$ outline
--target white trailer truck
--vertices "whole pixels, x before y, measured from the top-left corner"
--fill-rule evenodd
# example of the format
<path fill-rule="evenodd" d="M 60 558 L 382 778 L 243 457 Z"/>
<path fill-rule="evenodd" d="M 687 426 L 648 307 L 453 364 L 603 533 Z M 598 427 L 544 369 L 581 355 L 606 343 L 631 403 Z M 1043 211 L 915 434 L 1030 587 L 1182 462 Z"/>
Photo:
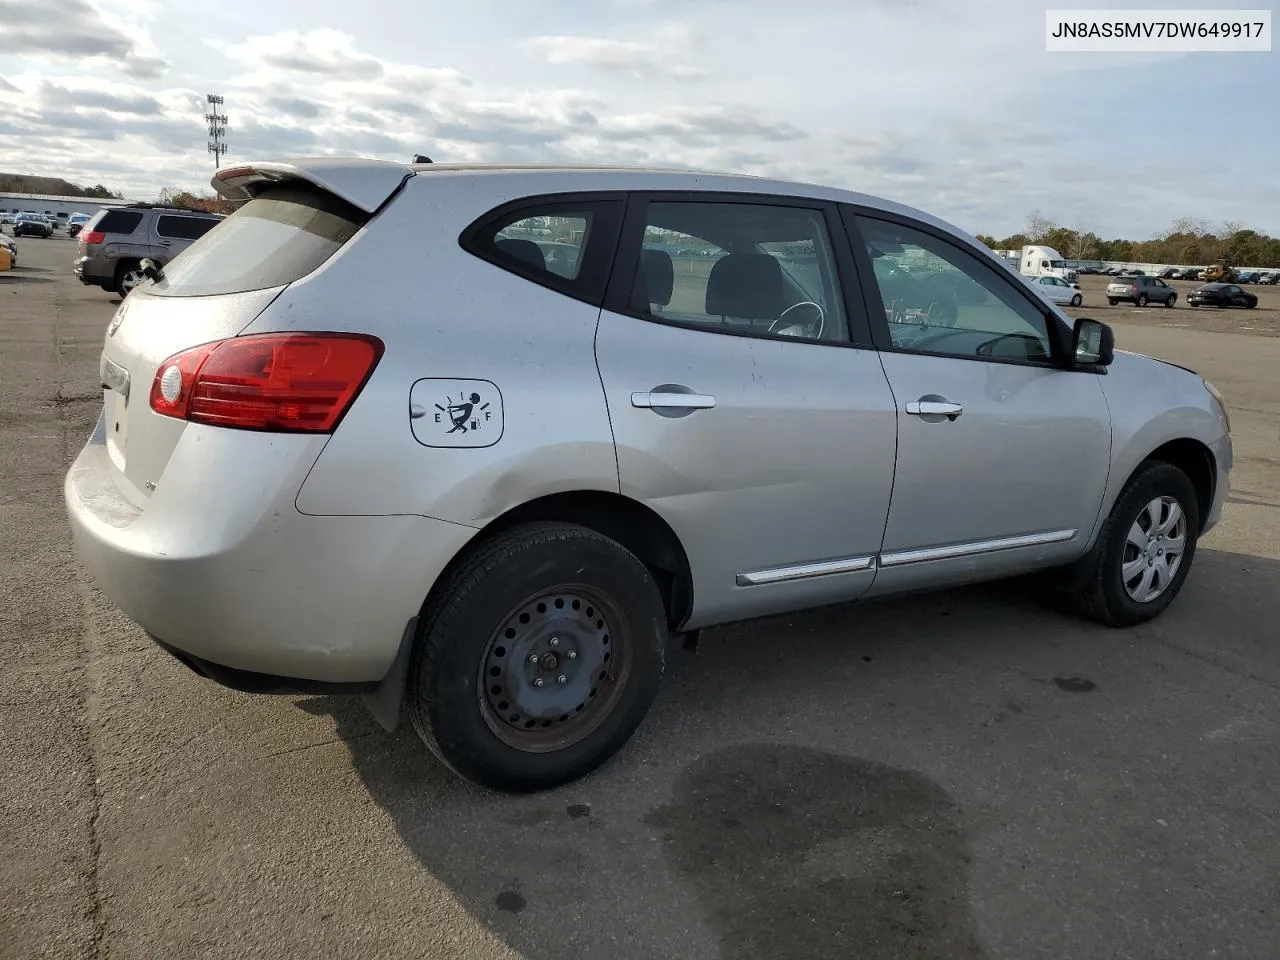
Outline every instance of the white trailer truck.
<path fill-rule="evenodd" d="M 1072 284 L 1076 283 L 1078 279 L 1077 270 L 1068 267 L 1063 257 L 1053 248 L 1041 245 L 1027 245 L 1022 248 L 1019 264 L 1019 272 L 1026 277 L 1035 277 L 1054 276 Z"/>

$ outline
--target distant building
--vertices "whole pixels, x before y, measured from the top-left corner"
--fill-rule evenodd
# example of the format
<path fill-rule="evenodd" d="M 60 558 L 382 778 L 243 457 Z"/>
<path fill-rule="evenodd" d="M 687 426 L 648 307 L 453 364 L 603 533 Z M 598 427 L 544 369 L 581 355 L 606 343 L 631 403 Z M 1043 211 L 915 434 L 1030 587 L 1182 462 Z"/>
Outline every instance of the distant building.
<path fill-rule="evenodd" d="M 104 207 L 116 207 L 123 206 L 133 201 L 122 199 L 112 199 L 0 192 L 0 214 L 31 213 L 54 217 L 60 220 L 66 220 L 74 213 L 92 214 Z"/>

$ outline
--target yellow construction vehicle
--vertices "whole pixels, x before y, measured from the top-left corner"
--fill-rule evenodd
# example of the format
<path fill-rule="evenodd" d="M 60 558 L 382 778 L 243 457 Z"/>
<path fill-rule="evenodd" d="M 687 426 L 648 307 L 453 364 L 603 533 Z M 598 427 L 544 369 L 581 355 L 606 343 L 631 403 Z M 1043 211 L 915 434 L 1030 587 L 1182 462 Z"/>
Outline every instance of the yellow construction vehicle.
<path fill-rule="evenodd" d="M 1204 275 L 1204 279 L 1209 282 L 1234 283 L 1237 278 L 1236 272 L 1226 258 L 1218 258 L 1215 262 L 1206 268 Z"/>

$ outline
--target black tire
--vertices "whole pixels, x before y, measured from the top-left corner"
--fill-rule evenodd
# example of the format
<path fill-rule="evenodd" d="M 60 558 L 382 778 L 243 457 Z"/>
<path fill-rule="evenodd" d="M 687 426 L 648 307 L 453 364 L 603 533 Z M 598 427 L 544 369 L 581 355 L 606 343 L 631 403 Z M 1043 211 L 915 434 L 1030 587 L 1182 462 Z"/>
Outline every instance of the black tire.
<path fill-rule="evenodd" d="M 1118 627 L 1132 626 L 1152 619 L 1164 611 L 1179 593 L 1194 560 L 1200 526 L 1199 502 L 1190 479 L 1179 468 L 1161 461 L 1147 461 L 1129 480 L 1105 521 L 1092 551 L 1081 561 L 1083 576 L 1078 587 L 1071 592 L 1074 605 L 1081 614 L 1109 626 Z M 1126 591 L 1121 572 L 1129 530 L 1149 503 L 1160 497 L 1171 497 L 1177 501 L 1185 517 L 1185 540 L 1181 560 L 1168 586 L 1155 598 L 1146 602 L 1135 601 Z"/>
<path fill-rule="evenodd" d="M 456 773 L 482 786 L 514 793 L 553 788 L 580 778 L 610 759 L 635 732 L 655 697 L 663 670 L 667 634 L 666 615 L 659 589 L 646 565 L 617 542 L 575 524 L 539 522 L 516 527 L 478 545 L 439 585 L 421 620 L 407 680 L 406 701 L 413 725 L 429 749 Z M 597 613 L 607 633 L 589 638 L 572 665 L 567 658 L 551 665 L 550 683 L 581 666 L 590 672 L 574 675 L 566 686 L 531 689 L 543 665 L 530 666 L 515 648 L 552 642 L 576 643 L 582 634 L 573 634 L 584 610 L 592 626 Z M 488 694 L 502 691 L 499 681 L 513 684 L 511 695 L 565 714 L 536 721 L 514 713 L 520 722 L 509 722 L 514 701 L 499 713 Z M 552 609 L 541 600 L 559 595 L 596 597 L 602 608 Z M 580 695 L 587 685 L 591 695 L 576 707 L 562 706 Z M 515 633 L 521 623 L 532 623 L 525 634 Z"/>
<path fill-rule="evenodd" d="M 1173 308 L 1175 305 L 1177 300 L 1176 293 L 1175 295 L 1171 295 L 1165 300 L 1164 305 L 1167 308 Z"/>
<path fill-rule="evenodd" d="M 1140 294 L 1136 299 L 1136 307 L 1142 308 L 1146 306 L 1148 302 L 1148 297 L 1144 294 Z"/>
<path fill-rule="evenodd" d="M 123 260 L 118 263 L 114 276 L 112 288 L 122 299 L 126 297 L 130 290 L 126 285 L 126 276 L 135 271 L 139 268 L 139 261 L 133 260 Z"/>
<path fill-rule="evenodd" d="M 1108 298 L 1108 302 L 1111 306 L 1115 306 L 1116 305 L 1118 301 L 1117 300 L 1112 298 Z"/>
<path fill-rule="evenodd" d="M 1080 307 L 1082 304 L 1082 297 L 1079 293 L 1070 300 L 1070 305 L 1074 307 Z"/>

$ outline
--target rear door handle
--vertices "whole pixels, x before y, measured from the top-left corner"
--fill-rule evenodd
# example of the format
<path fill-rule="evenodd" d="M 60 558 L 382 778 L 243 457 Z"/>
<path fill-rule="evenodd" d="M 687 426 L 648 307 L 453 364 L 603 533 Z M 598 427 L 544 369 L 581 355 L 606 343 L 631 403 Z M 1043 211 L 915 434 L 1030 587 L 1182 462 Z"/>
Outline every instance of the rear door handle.
<path fill-rule="evenodd" d="M 939 400 L 923 400 L 907 401 L 905 406 L 907 414 L 919 416 L 945 416 L 953 420 L 963 413 L 963 405 L 955 402 Z"/>
<path fill-rule="evenodd" d="M 714 408 L 716 404 L 715 398 L 709 395 L 692 393 L 650 391 L 652 392 L 636 392 L 631 395 L 632 407 L 654 409 L 707 409 Z"/>

